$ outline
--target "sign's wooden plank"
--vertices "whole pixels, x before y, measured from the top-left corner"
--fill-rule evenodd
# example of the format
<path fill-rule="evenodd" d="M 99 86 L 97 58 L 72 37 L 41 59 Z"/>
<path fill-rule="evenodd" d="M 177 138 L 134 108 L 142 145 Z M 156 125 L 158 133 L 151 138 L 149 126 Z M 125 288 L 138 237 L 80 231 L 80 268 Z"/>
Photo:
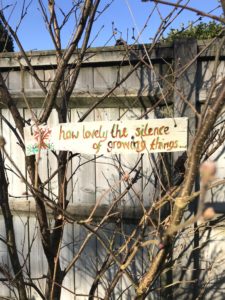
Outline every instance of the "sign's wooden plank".
<path fill-rule="evenodd" d="M 43 126 L 38 126 L 25 127 L 24 131 L 26 148 L 26 155 L 32 155 L 37 153 L 41 150 L 58 150 L 73 151 L 81 153 L 100 155 L 101 154 L 139 153 L 162 152 L 168 152 L 185 151 L 187 147 L 187 118 L 167 118 L 163 119 L 141 120 L 133 120 L 105 122 L 64 123 L 53 127 Z"/>

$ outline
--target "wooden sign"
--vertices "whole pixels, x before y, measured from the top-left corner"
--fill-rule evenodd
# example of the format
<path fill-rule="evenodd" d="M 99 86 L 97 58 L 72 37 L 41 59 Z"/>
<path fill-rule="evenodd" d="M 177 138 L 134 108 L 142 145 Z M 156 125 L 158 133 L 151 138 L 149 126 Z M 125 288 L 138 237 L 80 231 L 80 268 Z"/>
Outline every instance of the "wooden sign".
<path fill-rule="evenodd" d="M 166 152 L 185 151 L 187 147 L 187 118 L 169 118 L 165 119 L 137 120 L 116 121 L 69 123 L 63 123 L 53 127 L 43 126 L 35 126 L 25 127 L 24 132 L 25 139 L 26 155 L 31 155 L 36 154 L 41 150 L 69 151 L 88 154 L 102 154 L 139 153 L 162 152 Z"/>

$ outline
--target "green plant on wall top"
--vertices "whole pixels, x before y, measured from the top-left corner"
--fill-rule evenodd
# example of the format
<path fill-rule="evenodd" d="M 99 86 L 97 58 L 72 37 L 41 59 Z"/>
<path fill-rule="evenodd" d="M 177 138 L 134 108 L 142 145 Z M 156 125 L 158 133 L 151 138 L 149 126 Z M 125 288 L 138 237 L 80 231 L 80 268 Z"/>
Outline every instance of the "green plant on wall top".
<path fill-rule="evenodd" d="M 1 22 L 0 23 L 0 52 L 12 52 L 14 51 L 13 40 L 11 36 L 10 36 L 8 32 L 5 28 Z"/>
<path fill-rule="evenodd" d="M 194 26 L 192 24 L 186 28 L 185 29 L 183 24 L 181 25 L 181 29 L 170 29 L 170 31 L 167 36 L 168 37 L 162 38 L 163 43 L 164 42 L 173 42 L 174 40 L 175 39 L 186 38 L 190 37 L 195 38 L 199 40 L 204 40 L 214 38 L 214 37 L 222 35 L 223 25 L 214 21 L 210 21 L 209 23 L 200 22 L 200 23 Z"/>

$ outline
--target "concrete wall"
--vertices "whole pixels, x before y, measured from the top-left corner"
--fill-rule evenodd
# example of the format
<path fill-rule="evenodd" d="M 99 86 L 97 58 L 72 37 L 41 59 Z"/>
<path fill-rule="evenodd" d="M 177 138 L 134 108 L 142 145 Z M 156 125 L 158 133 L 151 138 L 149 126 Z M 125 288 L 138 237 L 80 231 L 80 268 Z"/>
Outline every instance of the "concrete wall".
<path fill-rule="evenodd" d="M 148 68 L 143 64 L 138 67 L 131 76 L 94 110 L 88 117 L 89 121 L 101 120 L 136 119 L 161 96 L 159 85 L 166 90 L 168 82 L 162 80 L 162 76 L 166 76 L 171 68 L 174 68 L 173 76 L 167 76 L 170 83 L 176 76 L 175 92 L 166 96 L 166 101 L 159 111 L 168 114 L 167 105 L 173 104 L 175 116 L 185 115 L 189 117 L 190 142 L 195 129 L 196 121 L 191 110 L 181 105 L 180 98 L 181 92 L 198 110 L 205 100 L 210 87 L 213 73 L 214 62 L 217 46 L 213 44 L 209 49 L 203 51 L 206 46 L 205 42 L 197 42 L 192 40 L 188 42 L 178 42 L 173 45 L 156 47 L 151 56 L 152 65 L 154 70 Z M 186 283 L 182 283 L 181 289 L 174 285 L 173 293 L 177 299 L 196 299 L 194 295 L 203 288 L 204 299 L 208 299 L 214 294 L 213 299 L 222 299 L 225 287 L 223 277 L 224 267 L 217 267 L 222 262 L 224 238 L 220 227 L 207 229 L 204 233 L 192 229 L 181 234 L 182 244 L 186 250 L 186 259 L 178 260 L 176 267 L 185 270 L 181 279 L 186 278 Z M 111 157 L 101 157 L 95 162 L 87 164 L 82 164 L 93 157 L 81 155 L 74 159 L 69 166 L 71 172 L 81 164 L 69 185 L 70 212 L 79 219 L 87 216 L 102 194 L 106 194 L 97 212 L 97 217 L 101 218 L 111 201 L 124 187 L 120 181 L 120 175 L 118 171 L 119 163 L 128 171 L 134 167 L 140 157 L 136 156 L 122 155 L 119 161 Z M 87 54 L 76 85 L 72 95 L 71 107 L 69 120 L 76 121 L 86 112 L 89 106 L 106 95 L 138 62 L 138 56 L 144 53 L 143 48 L 137 47 L 129 53 L 122 47 L 90 49 Z M 26 188 L 19 177 L 9 170 L 8 172 L 10 201 L 16 230 L 17 243 L 22 262 L 30 246 L 31 254 L 26 263 L 27 269 L 39 284 L 40 289 L 44 290 L 44 279 L 39 277 L 46 273 L 46 261 L 42 252 L 40 236 L 35 215 L 35 207 L 31 195 L 27 194 Z M 27 70 L 26 65 L 19 53 L 1 53 L 0 58 L 0 70 L 4 76 L 10 91 L 17 103 L 26 120 L 30 120 L 30 113 L 24 101 L 22 90 L 37 115 L 44 109 L 43 93 Z M 87 294 L 90 288 L 90 284 L 97 273 L 98 261 L 106 254 L 97 239 L 93 237 L 86 250 L 63 284 L 68 289 L 63 289 L 62 299 L 88 299 L 82 296 L 76 296 L 72 293 L 81 294 Z M 138 197 L 142 199 L 144 206 L 149 207 L 151 203 L 153 186 L 154 181 L 149 156 L 144 156 L 141 161 L 143 176 L 135 185 L 134 190 L 126 196 L 120 209 L 126 221 L 125 225 L 128 235 L 131 230 L 135 219 L 139 217 L 142 211 Z M 25 174 L 24 154 L 16 142 L 16 138 L 5 122 L 4 118 L 15 125 L 9 112 L 5 107 L 1 105 L 1 131 L 7 142 L 6 149 L 20 169 Z M 46 87 L 52 82 L 56 66 L 54 51 L 28 53 L 31 63 L 42 79 Z M 62 258 L 66 266 L 86 236 L 84 229 L 77 225 L 67 224 L 64 233 L 62 249 Z M 56 158 L 50 153 L 42 158 L 39 166 L 40 176 L 44 180 L 53 173 L 56 168 Z M 135 261 L 133 267 L 138 277 L 142 275 L 149 262 L 149 256 L 143 251 Z M 131 299 L 134 292 L 124 277 L 115 290 L 115 300 L 124 288 L 128 288 L 122 299 Z M 9 260 L 5 244 L 0 241 L 0 260 L 2 264 L 7 264 Z M 219 159 L 219 169 L 218 176 L 223 179 L 225 166 L 225 156 L 223 152 Z M 49 184 L 49 197 L 54 198 L 57 191 L 57 182 L 54 178 Z M 225 74 L 224 52 L 221 56 L 221 60 L 217 74 L 218 80 Z M 224 188 L 213 191 L 213 198 L 223 202 L 224 196 Z M 13 293 L 1 283 L 0 295 L 13 297 Z M 57 124 L 57 113 L 53 111 L 49 120 L 49 124 Z M 116 225 L 113 221 L 104 231 L 110 234 L 114 231 Z M 211 280 L 212 273 L 210 267 L 212 262 L 217 265 L 216 273 Z M 31 291 L 31 299 L 39 299 L 36 291 Z M 72 72 L 76 58 L 75 54 L 70 63 Z M 197 267 L 201 268 L 204 275 L 193 271 Z M 115 269 L 111 268 L 108 273 L 109 281 Z M 13 168 L 10 162 L 6 161 L 7 169 Z M 114 186 L 113 192 L 108 190 L 110 185 Z M 3 221 L 0 217 L 1 228 L 4 228 Z M 154 112 L 147 116 L 154 119 Z M 196 283 L 196 276 L 203 280 Z M 178 244 L 176 248 L 178 252 L 182 250 Z M 169 294 L 161 297 L 169 299 Z M 192 60 L 198 54 L 197 61 Z M 99 289 L 99 296 L 104 292 Z M 203 247 L 205 251 L 195 250 L 199 249 Z M 212 193 L 208 200 L 212 201 Z M 218 284 L 214 281 L 218 277 Z"/>

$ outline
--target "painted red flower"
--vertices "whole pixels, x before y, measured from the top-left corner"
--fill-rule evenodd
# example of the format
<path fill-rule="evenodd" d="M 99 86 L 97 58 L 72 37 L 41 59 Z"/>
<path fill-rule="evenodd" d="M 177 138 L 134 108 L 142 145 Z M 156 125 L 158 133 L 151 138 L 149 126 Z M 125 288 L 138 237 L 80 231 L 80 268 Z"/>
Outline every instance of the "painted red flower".
<path fill-rule="evenodd" d="M 47 149 L 49 148 L 47 142 L 50 136 L 52 130 L 48 128 L 40 128 L 34 131 L 34 137 L 36 141 L 37 139 L 38 144 L 38 148 L 41 149 Z"/>

